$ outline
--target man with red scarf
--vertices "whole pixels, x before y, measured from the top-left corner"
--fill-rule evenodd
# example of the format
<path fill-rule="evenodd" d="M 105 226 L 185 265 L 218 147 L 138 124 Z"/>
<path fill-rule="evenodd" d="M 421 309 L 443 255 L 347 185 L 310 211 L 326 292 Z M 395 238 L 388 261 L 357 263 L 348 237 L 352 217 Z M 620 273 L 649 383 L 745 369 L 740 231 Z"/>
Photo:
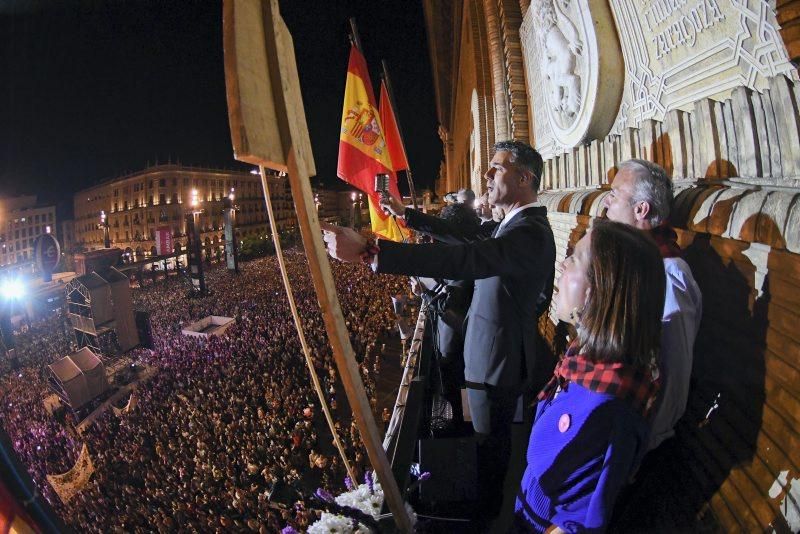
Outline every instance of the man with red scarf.
<path fill-rule="evenodd" d="M 673 196 L 672 182 L 662 167 L 646 160 L 633 159 L 620 163 L 610 191 L 603 200 L 607 218 L 613 221 L 624 223 L 650 233 L 658 245 L 663 259 L 667 282 L 662 327 L 660 367 L 660 390 L 654 414 L 648 449 L 652 450 L 666 439 L 674 435 L 674 426 L 686 410 L 693 357 L 693 348 L 702 315 L 702 295 L 689 266 L 681 257 L 681 251 L 676 241 L 677 235 L 668 222 Z"/>

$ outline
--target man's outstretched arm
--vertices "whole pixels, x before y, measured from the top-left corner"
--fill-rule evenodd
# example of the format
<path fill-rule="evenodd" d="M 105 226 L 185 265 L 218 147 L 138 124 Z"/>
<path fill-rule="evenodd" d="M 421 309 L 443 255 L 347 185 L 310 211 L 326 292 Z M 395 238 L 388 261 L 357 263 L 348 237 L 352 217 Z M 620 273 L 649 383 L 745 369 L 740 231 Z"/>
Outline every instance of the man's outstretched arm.
<path fill-rule="evenodd" d="M 441 218 L 430 215 L 406 206 L 397 198 L 390 196 L 383 196 L 381 200 L 381 207 L 396 217 L 404 219 L 407 227 L 430 236 L 443 243 L 454 244 L 467 243 L 490 236 L 492 228 L 483 227 L 477 235 L 474 230 L 467 232 L 456 224 Z"/>
<path fill-rule="evenodd" d="M 374 265 L 376 272 L 450 279 L 478 279 L 496 276 L 521 275 L 534 269 L 543 261 L 554 261 L 552 252 L 548 246 L 545 232 L 537 226 L 523 225 L 510 229 L 500 237 L 456 245 L 438 244 L 419 245 L 380 241 L 372 251 L 367 239 L 349 228 L 323 225 L 328 252 L 331 256 L 346 262 L 368 261 Z"/>

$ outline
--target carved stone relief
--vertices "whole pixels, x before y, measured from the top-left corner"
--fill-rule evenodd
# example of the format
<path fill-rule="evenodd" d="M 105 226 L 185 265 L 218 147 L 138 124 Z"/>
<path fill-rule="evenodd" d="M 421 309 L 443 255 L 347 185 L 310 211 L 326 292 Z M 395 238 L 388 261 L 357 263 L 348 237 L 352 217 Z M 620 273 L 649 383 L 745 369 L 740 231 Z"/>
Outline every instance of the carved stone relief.
<path fill-rule="evenodd" d="M 557 127 L 565 129 L 573 125 L 582 104 L 581 83 L 583 71 L 586 67 L 581 36 L 565 11 L 569 6 L 569 2 L 540 1 L 536 3 L 539 11 L 538 27 L 540 39 L 541 61 L 541 69 L 546 87 L 546 96 L 548 104 L 548 111 Z"/>
<path fill-rule="evenodd" d="M 524 18 L 520 31 L 530 95 L 534 101 L 535 127 L 535 143 L 546 159 L 584 142 L 605 137 L 613 125 L 622 95 L 624 70 L 621 51 L 609 5 L 604 2 L 590 2 L 586 0 L 534 0 Z"/>

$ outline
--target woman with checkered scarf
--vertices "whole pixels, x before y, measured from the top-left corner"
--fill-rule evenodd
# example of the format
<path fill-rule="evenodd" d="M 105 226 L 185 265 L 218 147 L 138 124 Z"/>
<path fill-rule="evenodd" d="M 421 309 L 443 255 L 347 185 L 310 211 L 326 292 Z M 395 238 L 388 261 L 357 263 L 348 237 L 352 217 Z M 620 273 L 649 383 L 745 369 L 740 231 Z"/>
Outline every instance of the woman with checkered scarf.
<path fill-rule="evenodd" d="M 603 532 L 607 526 L 617 495 L 635 471 L 646 449 L 649 429 L 648 414 L 657 393 L 657 362 L 665 284 L 662 260 L 655 242 L 645 233 L 619 223 L 599 221 L 577 244 L 573 254 L 565 260 L 556 298 L 557 317 L 574 327 L 572 343 L 557 366 L 553 378 L 540 393 L 527 453 L 528 464 L 522 480 L 515 508 L 517 530 L 524 532 Z"/>

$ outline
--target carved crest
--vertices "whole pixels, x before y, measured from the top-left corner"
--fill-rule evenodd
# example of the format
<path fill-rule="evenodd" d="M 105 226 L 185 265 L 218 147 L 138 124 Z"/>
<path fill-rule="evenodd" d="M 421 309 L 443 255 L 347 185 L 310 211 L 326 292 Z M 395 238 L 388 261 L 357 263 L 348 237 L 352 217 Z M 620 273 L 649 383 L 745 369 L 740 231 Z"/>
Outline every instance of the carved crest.
<path fill-rule="evenodd" d="M 381 132 L 380 127 L 375 115 L 369 107 L 362 107 L 349 109 L 344 121 L 347 127 L 347 133 L 354 138 L 369 146 L 374 145 L 381 137 Z"/>

